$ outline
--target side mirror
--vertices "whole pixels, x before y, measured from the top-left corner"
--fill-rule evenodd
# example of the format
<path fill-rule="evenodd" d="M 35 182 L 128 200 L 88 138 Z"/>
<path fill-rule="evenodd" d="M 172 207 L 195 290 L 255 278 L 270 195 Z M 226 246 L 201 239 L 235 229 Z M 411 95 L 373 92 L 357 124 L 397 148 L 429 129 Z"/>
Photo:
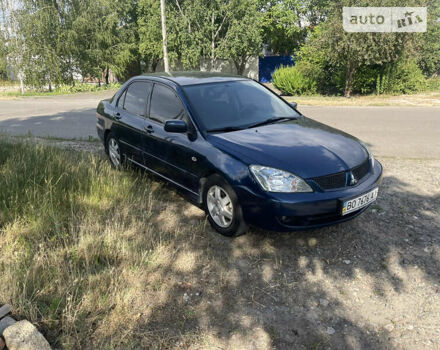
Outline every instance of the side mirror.
<path fill-rule="evenodd" d="M 181 120 L 169 120 L 165 122 L 164 129 L 166 132 L 175 133 L 185 133 L 188 131 L 188 127 L 185 121 Z"/>
<path fill-rule="evenodd" d="M 296 110 L 297 108 L 297 103 L 296 102 L 292 102 L 288 104 L 292 105 L 290 106 Z"/>

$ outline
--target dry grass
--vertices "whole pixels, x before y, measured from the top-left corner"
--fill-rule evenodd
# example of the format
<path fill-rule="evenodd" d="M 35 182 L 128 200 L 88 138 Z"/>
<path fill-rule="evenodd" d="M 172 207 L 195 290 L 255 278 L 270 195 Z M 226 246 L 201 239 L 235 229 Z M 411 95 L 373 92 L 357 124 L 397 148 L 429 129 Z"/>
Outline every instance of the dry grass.
<path fill-rule="evenodd" d="M 117 344 L 127 341 L 114 330 L 120 321 L 129 325 L 137 316 L 128 312 L 129 306 L 144 287 L 140 274 L 146 276 L 157 267 L 168 253 L 170 258 L 177 252 L 169 252 L 169 242 L 183 236 L 190 239 L 204 221 L 198 221 L 185 227 L 176 224 L 175 213 L 178 209 L 166 198 L 175 194 L 163 192 L 160 184 L 146 179 L 144 175 L 131 172 L 115 173 L 101 157 L 78 153 L 73 153 L 39 145 L 18 142 L 10 143 L 1 141 L 0 146 L 0 252 L 0 302 L 8 302 L 14 305 L 14 312 L 37 322 L 54 344 L 69 348 L 74 348 L 88 343 L 92 339 L 99 344 L 113 344 L 112 334 L 118 335 Z M 192 258 L 181 255 L 182 269 L 191 268 Z M 127 289 L 127 281 L 135 282 L 136 287 Z M 160 281 L 155 281 L 158 289 L 154 294 L 160 294 Z"/>
<path fill-rule="evenodd" d="M 25 317 L 34 322 L 56 348 L 80 349 L 220 349 L 319 349 L 400 348 L 421 349 L 438 346 L 439 305 L 438 297 L 440 251 L 438 237 L 440 230 L 438 161 L 386 161 L 387 174 L 375 211 L 370 210 L 358 219 L 347 224 L 306 233 L 277 234 L 252 230 L 248 235 L 232 240 L 217 235 L 207 224 L 203 212 L 182 199 L 174 190 L 153 178 L 132 170 L 115 172 L 101 156 L 58 149 L 33 143 L 0 141 L 0 303 L 11 303 L 16 317 Z M 325 333 L 329 325 L 337 331 L 333 336 Z M 391 332 L 383 328 L 391 323 L 395 329 Z M 321 299 L 327 299 L 328 305 L 322 306 Z M 410 325 L 415 331 L 406 331 Z"/>

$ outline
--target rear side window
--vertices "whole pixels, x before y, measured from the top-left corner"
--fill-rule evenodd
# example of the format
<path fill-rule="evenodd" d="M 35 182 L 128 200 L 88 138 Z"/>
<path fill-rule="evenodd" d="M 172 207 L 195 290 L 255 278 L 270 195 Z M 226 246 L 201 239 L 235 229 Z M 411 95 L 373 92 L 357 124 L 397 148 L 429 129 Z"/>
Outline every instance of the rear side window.
<path fill-rule="evenodd" d="M 155 84 L 152 95 L 151 101 L 150 114 L 150 118 L 154 120 L 159 122 L 164 123 L 168 120 L 175 119 L 183 119 L 185 115 L 185 111 L 183 106 L 180 100 L 174 92 L 170 89 L 164 86 L 159 84 Z"/>
<path fill-rule="evenodd" d="M 141 116 L 145 116 L 147 105 L 147 101 L 153 84 L 146 82 L 134 82 L 127 89 L 123 108 L 127 111 L 133 114 Z"/>

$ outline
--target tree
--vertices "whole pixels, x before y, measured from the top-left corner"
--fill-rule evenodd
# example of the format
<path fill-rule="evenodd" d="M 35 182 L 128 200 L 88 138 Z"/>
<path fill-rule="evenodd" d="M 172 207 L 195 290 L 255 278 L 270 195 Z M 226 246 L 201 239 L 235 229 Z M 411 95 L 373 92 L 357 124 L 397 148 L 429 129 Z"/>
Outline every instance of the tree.
<path fill-rule="evenodd" d="M 149 66 L 150 66 L 152 71 L 155 71 L 158 63 L 163 59 L 163 41 L 161 27 L 161 15 L 160 2 L 156 0 L 139 0 L 138 9 L 138 24 L 139 42 L 138 46 L 140 54 L 144 62 Z M 168 38 L 170 43 L 173 43 L 175 38 L 175 31 L 169 23 L 173 23 L 173 14 L 170 6 L 166 6 L 166 16 L 168 20 Z M 168 52 L 173 51 L 173 45 L 167 45 Z"/>
<path fill-rule="evenodd" d="M 419 56 L 419 63 L 425 75 L 429 77 L 435 75 L 440 76 L 440 0 L 433 0 L 428 3 L 428 19 L 427 32 L 422 37 L 420 42 L 422 49 L 418 50 Z"/>
<path fill-rule="evenodd" d="M 64 16 L 63 7 L 50 0 L 23 0 L 23 6 L 19 11 L 19 31 L 18 35 L 23 39 L 24 43 L 22 66 L 27 84 L 39 87 L 47 85 L 50 91 L 52 91 L 53 84 L 61 82 L 65 80 L 63 65 L 64 54 L 62 50 L 61 33 L 63 29 L 63 24 L 62 20 Z"/>
<path fill-rule="evenodd" d="M 219 46 L 219 51 L 223 57 L 233 60 L 238 74 L 242 75 L 250 57 L 259 55 L 262 47 L 261 26 L 261 14 L 258 10 L 254 1 L 248 1 L 241 1 L 234 6 L 233 15 L 224 39 Z"/>
<path fill-rule="evenodd" d="M 72 29 L 70 33 L 71 41 L 74 46 L 70 50 L 75 52 L 75 58 L 83 77 L 98 78 L 100 82 L 103 76 L 108 85 L 110 70 L 120 77 L 125 75 L 126 71 L 131 64 L 136 63 L 140 71 L 137 43 L 138 39 L 136 1 L 127 1 L 97 0 L 91 1 L 79 0 L 76 10 L 72 12 Z"/>
<path fill-rule="evenodd" d="M 281 1 L 275 0 L 259 0 L 259 7 L 262 14 L 262 19 L 263 39 L 264 43 L 269 45 L 270 50 L 275 54 L 282 55 L 292 55 L 304 42 L 310 30 L 327 18 L 331 2 L 328 0 L 285 0 Z"/>
<path fill-rule="evenodd" d="M 19 30 L 19 20 L 16 9 L 22 4 L 17 4 L 11 0 L 0 0 L 1 11 L 2 15 L 1 22 L 2 20 L 2 30 L 4 42 L 4 52 L 6 60 L 5 64 L 10 68 L 12 72 L 20 81 L 21 92 L 24 93 L 24 74 L 22 68 L 23 48 L 24 42 L 18 32 Z"/>
<path fill-rule="evenodd" d="M 330 16 L 326 21 L 319 25 L 319 36 L 315 37 L 305 45 L 311 45 L 325 52 L 325 56 L 330 63 L 334 66 L 338 66 L 345 70 L 345 77 L 344 96 L 349 97 L 353 90 L 353 85 L 357 71 L 364 66 L 377 65 L 381 66 L 387 63 L 397 62 L 403 53 L 410 54 L 415 51 L 420 35 L 412 33 L 348 33 L 344 31 L 341 20 L 342 6 L 397 6 L 400 2 L 396 0 L 381 1 L 369 0 L 359 0 L 355 1 L 345 0 L 335 3 Z"/>

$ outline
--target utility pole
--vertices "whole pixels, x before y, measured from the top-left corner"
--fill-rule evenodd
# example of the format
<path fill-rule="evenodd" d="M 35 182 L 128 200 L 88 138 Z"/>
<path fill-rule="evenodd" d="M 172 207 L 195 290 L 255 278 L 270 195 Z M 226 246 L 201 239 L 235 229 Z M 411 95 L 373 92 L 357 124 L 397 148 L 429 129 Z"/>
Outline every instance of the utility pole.
<path fill-rule="evenodd" d="M 163 50 L 164 68 L 165 72 L 169 73 L 169 64 L 168 60 L 167 43 L 166 23 L 165 8 L 165 0 L 160 0 L 161 10 L 161 18 L 162 30 L 163 46 Z"/>

